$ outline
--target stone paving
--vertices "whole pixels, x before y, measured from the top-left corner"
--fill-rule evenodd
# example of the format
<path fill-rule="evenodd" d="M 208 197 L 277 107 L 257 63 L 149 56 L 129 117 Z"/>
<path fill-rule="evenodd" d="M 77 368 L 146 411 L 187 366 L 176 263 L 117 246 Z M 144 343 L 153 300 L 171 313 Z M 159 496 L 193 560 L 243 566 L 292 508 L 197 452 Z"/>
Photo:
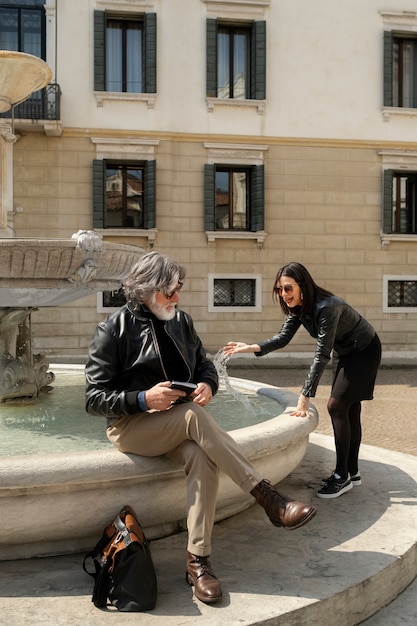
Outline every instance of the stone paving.
<path fill-rule="evenodd" d="M 362 407 L 363 443 L 402 452 L 408 454 L 417 455 L 417 368 L 392 366 L 385 366 L 379 370 L 373 401 L 363 402 Z M 254 367 L 233 367 L 229 365 L 227 370 L 230 376 L 251 379 L 282 387 L 299 394 L 308 370 L 299 368 L 293 369 L 278 367 L 274 368 Z M 328 399 L 330 394 L 331 370 L 326 370 L 320 382 L 316 396 L 313 401 L 319 413 L 319 424 L 316 431 L 323 434 L 332 435 L 332 429 L 330 419 L 326 409 Z"/>

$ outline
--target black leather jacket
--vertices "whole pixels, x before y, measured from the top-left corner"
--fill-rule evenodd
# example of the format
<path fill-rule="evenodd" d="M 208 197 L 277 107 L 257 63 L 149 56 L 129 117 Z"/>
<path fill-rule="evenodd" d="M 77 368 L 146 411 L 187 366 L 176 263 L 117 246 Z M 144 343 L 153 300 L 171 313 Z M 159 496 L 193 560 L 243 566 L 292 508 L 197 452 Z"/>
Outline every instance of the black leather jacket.
<path fill-rule="evenodd" d="M 354 309 L 341 298 L 334 296 L 318 296 L 312 315 L 301 312 L 288 316 L 278 334 L 267 340 L 258 343 L 261 348 L 261 352 L 257 352 L 255 356 L 262 356 L 270 352 L 286 346 L 294 336 L 301 325 L 317 340 L 315 354 L 308 376 L 303 386 L 301 393 L 308 397 L 314 397 L 321 376 L 331 356 L 332 349 L 340 356 L 365 349 L 371 342 L 376 334 L 374 328 Z"/>
<path fill-rule="evenodd" d="M 89 413 L 107 417 L 109 423 L 118 417 L 138 413 L 137 395 L 139 391 L 146 390 L 158 383 L 169 379 L 165 368 L 164 359 L 155 331 L 155 318 L 148 310 L 141 307 L 133 310 L 126 304 L 98 325 L 90 345 L 89 356 L 85 369 L 86 377 L 86 409 Z M 206 353 L 196 332 L 191 317 L 186 313 L 177 309 L 175 318 L 163 323 L 164 330 L 178 348 L 179 370 L 188 372 L 187 382 L 204 382 L 209 384 L 214 394 L 218 391 L 218 376 L 213 363 L 206 357 Z"/>

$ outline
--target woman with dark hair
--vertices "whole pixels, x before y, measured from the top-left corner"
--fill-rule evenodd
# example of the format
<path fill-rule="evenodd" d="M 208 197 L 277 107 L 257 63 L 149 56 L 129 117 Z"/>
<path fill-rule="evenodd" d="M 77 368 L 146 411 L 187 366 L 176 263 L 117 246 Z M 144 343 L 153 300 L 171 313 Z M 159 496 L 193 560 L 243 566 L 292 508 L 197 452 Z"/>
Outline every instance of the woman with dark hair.
<path fill-rule="evenodd" d="M 279 333 L 271 338 L 256 344 L 248 344 L 241 342 L 230 342 L 223 348 L 225 355 L 253 352 L 258 357 L 287 345 L 302 325 L 316 341 L 315 355 L 302 389 L 294 415 L 308 417 L 309 399 L 315 396 L 319 381 L 328 362 L 332 356 L 333 378 L 331 393 L 327 407 L 332 421 L 336 451 L 336 467 L 332 474 L 323 481 L 323 486 L 316 494 L 322 498 L 335 498 L 362 483 L 358 467 L 358 458 L 362 434 L 361 423 L 361 400 L 372 400 L 377 372 L 381 361 L 381 344 L 374 328 L 354 309 L 341 298 L 316 284 L 307 269 L 299 263 L 291 262 L 278 269 L 273 288 L 273 297 L 280 305 L 287 317 Z"/>

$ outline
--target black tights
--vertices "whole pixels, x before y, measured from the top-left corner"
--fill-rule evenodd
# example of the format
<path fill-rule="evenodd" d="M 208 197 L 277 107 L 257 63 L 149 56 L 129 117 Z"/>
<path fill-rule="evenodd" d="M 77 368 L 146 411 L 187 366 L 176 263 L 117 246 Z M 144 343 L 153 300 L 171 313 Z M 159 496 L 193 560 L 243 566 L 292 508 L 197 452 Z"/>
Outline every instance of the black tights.
<path fill-rule="evenodd" d="M 330 397 L 327 408 L 331 418 L 333 427 L 336 451 L 336 465 L 335 472 L 343 478 L 347 477 L 348 473 L 352 475 L 358 473 L 358 457 L 362 434 L 361 422 L 360 418 L 361 414 L 361 405 L 360 401 L 352 402 L 337 398 Z"/>

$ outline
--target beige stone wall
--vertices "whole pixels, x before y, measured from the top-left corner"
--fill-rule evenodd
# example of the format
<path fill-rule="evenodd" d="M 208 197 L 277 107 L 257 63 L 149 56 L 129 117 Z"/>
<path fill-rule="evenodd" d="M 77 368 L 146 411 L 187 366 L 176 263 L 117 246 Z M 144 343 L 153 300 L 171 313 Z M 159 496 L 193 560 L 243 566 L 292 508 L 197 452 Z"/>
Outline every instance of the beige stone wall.
<path fill-rule="evenodd" d="M 273 335 L 279 328 L 283 318 L 279 307 L 272 302 L 271 291 L 275 274 L 281 264 L 294 260 L 305 263 L 318 283 L 345 298 L 371 322 L 380 334 L 385 350 L 389 352 L 417 351 L 417 314 L 382 313 L 382 278 L 384 274 L 417 274 L 417 251 L 414 242 L 393 242 L 384 250 L 380 240 L 382 163 L 377 151 L 385 146 L 374 143 L 341 141 L 283 140 L 271 137 L 251 138 L 251 143 L 265 145 L 265 229 L 267 236 L 262 248 L 253 240 L 221 239 L 210 245 L 204 232 L 203 215 L 203 166 L 208 161 L 204 141 L 245 143 L 246 137 L 212 137 L 148 133 L 146 137 L 159 138 L 156 150 L 157 170 L 157 234 L 155 249 L 172 256 L 187 265 L 187 279 L 181 298 L 181 306 L 192 314 L 199 332 L 208 350 L 213 353 L 229 340 L 238 339 L 251 342 Z M 17 237 L 69 237 L 77 230 L 92 227 L 92 162 L 95 148 L 87 132 L 67 130 L 62 137 L 47 137 L 42 133 L 23 133 L 14 150 L 14 227 Z M 84 355 L 96 324 L 104 315 L 96 310 L 96 296 L 92 296 L 57 309 L 42 309 L 32 315 L 35 349 L 44 352 L 52 358 Z M 208 273 L 262 274 L 263 278 L 262 313 L 208 313 Z M 301 330 L 286 352 L 312 352 L 315 343 Z M 142 237 L 110 237 L 109 240 L 147 247 L 147 240 Z M 105 134 L 117 138 L 117 132 Z"/>

